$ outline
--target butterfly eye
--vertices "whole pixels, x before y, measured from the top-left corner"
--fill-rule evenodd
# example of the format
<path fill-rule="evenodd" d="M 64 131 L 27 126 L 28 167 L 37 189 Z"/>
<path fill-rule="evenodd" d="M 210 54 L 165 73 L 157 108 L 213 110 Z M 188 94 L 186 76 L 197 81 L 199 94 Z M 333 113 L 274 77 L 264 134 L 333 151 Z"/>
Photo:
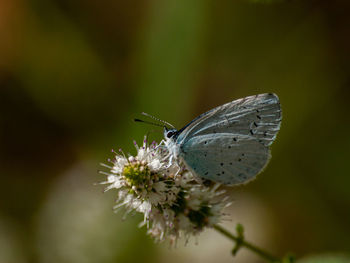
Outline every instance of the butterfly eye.
<path fill-rule="evenodd" d="M 167 133 L 167 138 L 171 138 L 173 136 L 174 132 L 171 132 L 171 131 Z"/>

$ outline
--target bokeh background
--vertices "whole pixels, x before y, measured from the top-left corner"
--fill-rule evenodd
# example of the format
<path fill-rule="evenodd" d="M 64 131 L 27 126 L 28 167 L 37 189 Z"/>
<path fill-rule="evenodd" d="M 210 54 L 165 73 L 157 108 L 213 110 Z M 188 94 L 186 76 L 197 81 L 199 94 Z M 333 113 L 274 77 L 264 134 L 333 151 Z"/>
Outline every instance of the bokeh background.
<path fill-rule="evenodd" d="M 132 122 L 143 110 L 166 120 L 180 128 L 197 115 L 213 107 L 238 98 L 259 93 L 274 92 L 279 95 L 283 111 L 282 128 L 272 148 L 273 157 L 267 169 L 252 183 L 230 190 L 234 203 L 228 211 L 232 220 L 223 224 L 231 230 L 238 221 L 245 225 L 247 239 L 277 255 L 290 251 L 301 257 L 321 253 L 347 253 L 350 249 L 350 138 L 349 112 L 350 58 L 350 3 L 346 0 L 232 1 L 190 0 L 165 1 L 77 0 L 0 0 L 0 259 L 0 263 L 117 262 L 232 262 L 230 241 L 210 230 L 185 246 L 181 241 L 176 249 L 154 243 L 137 225 L 141 218 L 136 216 L 121 220 L 123 214 L 114 214 L 112 210 L 116 193 L 112 191 L 103 194 L 103 186 L 93 184 L 105 179 L 97 173 L 100 163 L 112 156 L 110 149 L 122 147 L 126 152 L 134 153 L 132 140 L 142 141 L 144 134 L 157 128 Z M 263 262 L 248 251 L 241 250 L 234 262 Z M 156 131 L 150 135 L 158 141 L 163 135 Z"/>

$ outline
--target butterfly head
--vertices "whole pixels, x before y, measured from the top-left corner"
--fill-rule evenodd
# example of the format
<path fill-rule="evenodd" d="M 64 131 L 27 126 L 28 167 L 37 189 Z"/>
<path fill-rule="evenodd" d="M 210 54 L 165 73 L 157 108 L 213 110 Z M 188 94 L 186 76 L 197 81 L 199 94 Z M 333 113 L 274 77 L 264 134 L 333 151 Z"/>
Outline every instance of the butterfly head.
<path fill-rule="evenodd" d="M 166 127 L 164 127 L 164 137 L 167 139 L 172 139 L 176 134 L 177 136 L 178 131 L 175 129 L 169 129 Z"/>
<path fill-rule="evenodd" d="M 165 126 L 164 127 L 164 142 L 166 147 L 169 152 L 170 155 L 174 157 L 171 157 L 177 159 L 177 157 L 179 154 L 179 146 L 176 142 L 177 137 L 179 132 L 175 129 L 170 129 Z"/>

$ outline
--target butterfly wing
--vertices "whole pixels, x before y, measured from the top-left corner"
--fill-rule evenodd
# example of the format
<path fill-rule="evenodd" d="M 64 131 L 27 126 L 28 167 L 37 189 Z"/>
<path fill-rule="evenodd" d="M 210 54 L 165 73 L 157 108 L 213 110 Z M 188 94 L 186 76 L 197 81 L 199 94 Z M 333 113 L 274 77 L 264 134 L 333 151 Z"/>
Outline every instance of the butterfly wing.
<path fill-rule="evenodd" d="M 282 116 L 281 113 L 280 104 L 277 95 L 270 93 L 266 93 L 239 99 L 217 107 L 199 116 L 183 128 L 177 139 L 177 144 L 183 144 L 192 137 L 209 134 L 230 133 L 234 135 L 244 135 L 253 137 L 263 145 L 268 146 L 274 141 L 279 130 Z"/>
<path fill-rule="evenodd" d="M 201 177 L 207 179 L 229 185 L 244 183 L 252 179 L 260 172 L 261 172 L 268 162 L 270 157 L 269 145 L 274 141 L 279 130 L 281 121 L 281 111 L 278 97 L 274 94 L 261 94 L 233 101 L 213 109 L 201 115 L 182 129 L 176 141 L 180 148 L 180 154 L 187 165 L 190 168 Z"/>
<path fill-rule="evenodd" d="M 203 135 L 194 137 L 188 140 L 181 148 L 181 155 L 186 164 L 198 175 L 203 178 L 229 185 L 234 185 L 247 182 L 255 177 L 265 166 L 268 162 L 270 157 L 269 148 L 258 142 L 250 136 L 238 135 L 234 137 L 230 134 L 224 134 L 224 133 L 219 136 Z"/>

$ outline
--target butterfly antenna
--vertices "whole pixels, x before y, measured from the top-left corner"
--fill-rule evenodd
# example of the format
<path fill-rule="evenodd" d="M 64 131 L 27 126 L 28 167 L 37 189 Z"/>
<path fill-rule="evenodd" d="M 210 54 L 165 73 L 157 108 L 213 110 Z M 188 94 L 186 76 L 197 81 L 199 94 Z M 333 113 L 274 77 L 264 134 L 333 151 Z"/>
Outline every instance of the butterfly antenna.
<path fill-rule="evenodd" d="M 139 119 L 134 119 L 135 122 L 139 122 L 148 124 L 161 127 L 164 127 L 164 125 L 160 124 L 147 121 L 146 121 Z"/>
<path fill-rule="evenodd" d="M 155 117 L 147 113 L 143 112 L 142 111 L 142 115 L 149 117 L 157 121 L 162 122 L 162 123 L 167 125 L 174 129 L 176 128 L 171 124 L 165 121 Z"/>

